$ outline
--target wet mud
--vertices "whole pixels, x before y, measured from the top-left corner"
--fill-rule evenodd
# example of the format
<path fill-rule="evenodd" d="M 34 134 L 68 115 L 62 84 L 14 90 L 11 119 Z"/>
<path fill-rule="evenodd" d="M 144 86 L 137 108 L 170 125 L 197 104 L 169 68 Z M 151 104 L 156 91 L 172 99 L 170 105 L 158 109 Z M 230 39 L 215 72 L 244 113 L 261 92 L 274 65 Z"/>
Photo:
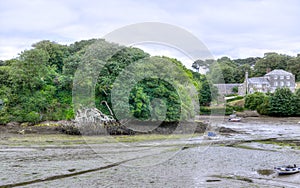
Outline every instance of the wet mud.
<path fill-rule="evenodd" d="M 0 149 L 0 187 L 128 187 L 300 187 L 300 174 L 296 174 L 282 177 L 277 175 L 273 170 L 274 166 L 290 164 L 300 164 L 300 152 L 299 148 L 300 132 L 299 118 L 244 118 L 242 122 L 230 123 L 225 118 L 223 122 L 210 128 L 203 133 L 199 134 L 171 137 L 147 135 L 141 135 L 141 137 L 124 136 L 124 138 L 105 136 L 92 137 L 60 135 L 56 133 L 50 134 L 29 134 L 1 132 Z M 206 131 L 215 131 L 217 139 L 207 139 Z"/>

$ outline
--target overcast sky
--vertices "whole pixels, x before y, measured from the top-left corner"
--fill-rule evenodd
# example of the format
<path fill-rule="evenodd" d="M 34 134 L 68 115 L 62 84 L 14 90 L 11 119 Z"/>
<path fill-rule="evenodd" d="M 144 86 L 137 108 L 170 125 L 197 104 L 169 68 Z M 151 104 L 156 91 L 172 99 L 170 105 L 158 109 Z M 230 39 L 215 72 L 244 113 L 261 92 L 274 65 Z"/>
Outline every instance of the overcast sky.
<path fill-rule="evenodd" d="M 243 58 L 253 56 L 262 56 L 266 52 L 274 51 L 291 55 L 295 55 L 300 52 L 300 26 L 299 22 L 300 14 L 300 1 L 294 0 L 233 0 L 229 1 L 217 0 L 204 1 L 198 0 L 153 0 L 149 1 L 119 0 L 87 0 L 0 0 L 0 60 L 9 59 L 17 56 L 22 50 L 30 48 L 31 44 L 45 39 L 64 44 L 69 44 L 82 39 L 99 38 L 114 30 L 127 25 L 142 22 L 159 22 L 171 24 L 182 28 L 192 33 L 205 44 L 212 54 L 217 58 L 224 55 L 234 58 Z M 173 54 L 165 49 L 161 51 L 169 55 Z M 155 54 L 159 49 L 150 52 Z"/>

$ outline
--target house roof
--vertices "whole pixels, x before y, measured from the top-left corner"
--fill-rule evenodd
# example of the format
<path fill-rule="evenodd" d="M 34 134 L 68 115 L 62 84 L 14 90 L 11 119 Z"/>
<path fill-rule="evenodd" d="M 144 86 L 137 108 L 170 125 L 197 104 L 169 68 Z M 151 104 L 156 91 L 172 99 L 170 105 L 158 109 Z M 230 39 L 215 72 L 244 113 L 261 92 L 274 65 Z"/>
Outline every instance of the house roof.
<path fill-rule="evenodd" d="M 265 76 L 272 75 L 292 75 L 292 73 L 285 71 L 281 69 L 276 69 L 266 74 Z"/>
<path fill-rule="evenodd" d="M 269 82 L 267 78 L 263 77 L 252 77 L 254 78 L 249 78 L 248 81 L 248 83 L 257 84 L 269 84 Z"/>

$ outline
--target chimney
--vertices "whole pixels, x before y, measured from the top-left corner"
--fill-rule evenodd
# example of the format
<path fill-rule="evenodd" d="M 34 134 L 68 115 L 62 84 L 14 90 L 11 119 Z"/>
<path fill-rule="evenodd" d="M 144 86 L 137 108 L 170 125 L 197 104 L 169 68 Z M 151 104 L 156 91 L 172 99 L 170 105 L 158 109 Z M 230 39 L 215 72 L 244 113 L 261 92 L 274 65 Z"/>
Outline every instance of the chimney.
<path fill-rule="evenodd" d="M 268 66 L 268 68 L 266 68 L 266 74 L 269 74 L 267 73 L 271 72 L 271 70 Z"/>
<path fill-rule="evenodd" d="M 248 92 L 248 71 L 246 71 L 245 74 L 244 86 L 244 90 L 245 96 Z"/>

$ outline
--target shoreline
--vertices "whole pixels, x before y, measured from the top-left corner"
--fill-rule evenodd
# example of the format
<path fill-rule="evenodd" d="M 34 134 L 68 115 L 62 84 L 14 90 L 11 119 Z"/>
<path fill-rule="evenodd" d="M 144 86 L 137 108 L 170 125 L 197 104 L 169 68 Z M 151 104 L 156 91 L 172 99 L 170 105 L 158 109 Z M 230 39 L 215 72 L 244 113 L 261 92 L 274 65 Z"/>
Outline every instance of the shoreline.
<path fill-rule="evenodd" d="M 0 132 L 2 135 L 9 134 L 66 134 L 63 129 L 67 125 L 71 123 L 71 121 L 61 120 L 59 121 L 47 121 L 38 123 L 33 125 L 29 123 L 23 123 L 11 122 L 5 125 L 0 125 Z M 289 124 L 296 124 L 300 126 L 300 117 L 278 117 L 262 116 L 257 117 L 248 117 L 242 118 L 241 124 L 244 123 L 251 123 L 255 124 L 262 123 L 271 123 L 278 124 L 276 123 Z M 197 124 L 198 129 L 197 129 L 196 133 L 203 133 L 210 122 L 211 118 L 216 118 L 222 121 L 227 122 L 228 116 L 216 116 L 198 115 L 195 121 Z M 134 134 L 167 134 L 171 132 L 166 129 L 172 129 L 178 125 L 172 124 L 170 125 L 156 128 L 160 129 L 153 132 L 134 132 Z M 122 135 L 127 135 L 125 134 L 119 134 Z"/>

